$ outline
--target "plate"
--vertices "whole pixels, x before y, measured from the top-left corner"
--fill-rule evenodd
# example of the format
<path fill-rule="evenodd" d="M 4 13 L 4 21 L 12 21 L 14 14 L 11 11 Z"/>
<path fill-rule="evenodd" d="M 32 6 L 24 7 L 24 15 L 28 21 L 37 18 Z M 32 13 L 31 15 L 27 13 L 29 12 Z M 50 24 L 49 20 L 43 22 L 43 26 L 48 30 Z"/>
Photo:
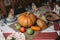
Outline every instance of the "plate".
<path fill-rule="evenodd" d="M 17 19 L 17 17 L 13 18 L 15 19 L 9 21 L 6 17 L 4 20 L 4 22 L 7 23 L 15 22 Z"/>

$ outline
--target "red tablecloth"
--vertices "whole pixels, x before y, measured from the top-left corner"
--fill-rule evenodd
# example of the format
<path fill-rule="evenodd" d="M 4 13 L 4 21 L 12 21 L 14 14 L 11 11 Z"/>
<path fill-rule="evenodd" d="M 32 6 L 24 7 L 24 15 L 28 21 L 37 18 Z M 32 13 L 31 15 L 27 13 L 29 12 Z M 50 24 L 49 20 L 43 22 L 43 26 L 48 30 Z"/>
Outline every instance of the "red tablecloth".
<path fill-rule="evenodd" d="M 50 33 L 40 33 L 33 38 L 33 40 L 56 40 L 58 36 L 57 32 L 52 32 Z"/>

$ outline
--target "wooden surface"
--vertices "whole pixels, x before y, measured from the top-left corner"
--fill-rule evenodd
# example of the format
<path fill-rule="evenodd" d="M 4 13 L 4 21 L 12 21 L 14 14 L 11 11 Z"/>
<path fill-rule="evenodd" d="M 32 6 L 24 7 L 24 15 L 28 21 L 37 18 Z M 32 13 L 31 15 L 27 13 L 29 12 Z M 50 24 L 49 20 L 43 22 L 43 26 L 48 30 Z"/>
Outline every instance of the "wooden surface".
<path fill-rule="evenodd" d="M 24 35 L 25 33 L 26 40 L 32 40 L 34 37 L 35 36 L 39 33 L 41 32 L 39 31 L 35 31 L 33 35 L 28 35 L 25 31 Z M 18 32 L 19 30 L 16 29 L 14 25 L 14 24 L 8 26 L 12 27 L 11 28 Z"/>

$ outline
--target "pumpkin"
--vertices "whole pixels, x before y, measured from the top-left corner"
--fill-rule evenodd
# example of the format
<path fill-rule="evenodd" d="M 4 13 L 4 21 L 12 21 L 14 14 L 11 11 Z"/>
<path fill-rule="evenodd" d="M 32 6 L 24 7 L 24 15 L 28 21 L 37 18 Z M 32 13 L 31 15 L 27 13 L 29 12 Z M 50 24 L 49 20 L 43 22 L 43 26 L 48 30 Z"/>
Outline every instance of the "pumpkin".
<path fill-rule="evenodd" d="M 41 19 L 37 19 L 37 25 L 41 27 L 43 29 L 45 29 L 47 26 L 45 22 Z"/>
<path fill-rule="evenodd" d="M 31 29 L 35 31 L 40 31 L 41 29 L 41 27 L 37 26 L 31 26 Z"/>
<path fill-rule="evenodd" d="M 17 17 L 19 18 L 17 19 L 19 24 L 24 27 L 29 27 L 35 24 L 36 20 L 36 18 L 34 14 L 29 12 L 25 12 L 21 14 Z"/>

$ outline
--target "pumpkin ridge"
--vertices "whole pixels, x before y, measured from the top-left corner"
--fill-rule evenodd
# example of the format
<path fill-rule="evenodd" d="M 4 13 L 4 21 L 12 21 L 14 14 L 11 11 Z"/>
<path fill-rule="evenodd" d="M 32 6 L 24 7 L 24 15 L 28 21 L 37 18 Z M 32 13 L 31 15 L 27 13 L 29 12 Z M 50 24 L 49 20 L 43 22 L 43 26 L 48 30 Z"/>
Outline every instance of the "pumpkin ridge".
<path fill-rule="evenodd" d="M 24 24 L 23 24 L 24 22 L 23 20 L 22 26 L 23 25 L 24 26 Z M 24 20 L 26 18 L 22 19 Z"/>
<path fill-rule="evenodd" d="M 27 21 L 28 25 L 27 23 L 28 27 L 31 26 L 29 24 L 29 20 L 30 20 L 27 16 Z"/>
<path fill-rule="evenodd" d="M 29 14 L 30 21 L 31 20 L 33 26 L 34 23 L 32 19 L 32 16 L 31 18 Z"/>
<path fill-rule="evenodd" d="M 34 15 L 30 14 L 31 18 L 34 18 L 31 20 L 35 20 L 33 22 L 33 25 L 36 20 Z"/>
<path fill-rule="evenodd" d="M 33 25 L 31 20 L 33 19 L 30 19 L 30 16 L 29 18 L 31 27 Z"/>
<path fill-rule="evenodd" d="M 26 27 L 28 23 L 27 22 L 27 17 L 25 17 L 24 20 L 23 25 Z M 24 24 L 25 22 L 25 26 Z"/>
<path fill-rule="evenodd" d="M 24 21 L 21 20 L 25 19 L 23 17 L 25 16 L 22 16 L 19 20 L 19 22 L 22 26 L 23 24 Z"/>
<path fill-rule="evenodd" d="M 19 16 L 17 20 L 18 20 L 18 24 L 19 22 L 19 20 L 24 16 Z"/>

